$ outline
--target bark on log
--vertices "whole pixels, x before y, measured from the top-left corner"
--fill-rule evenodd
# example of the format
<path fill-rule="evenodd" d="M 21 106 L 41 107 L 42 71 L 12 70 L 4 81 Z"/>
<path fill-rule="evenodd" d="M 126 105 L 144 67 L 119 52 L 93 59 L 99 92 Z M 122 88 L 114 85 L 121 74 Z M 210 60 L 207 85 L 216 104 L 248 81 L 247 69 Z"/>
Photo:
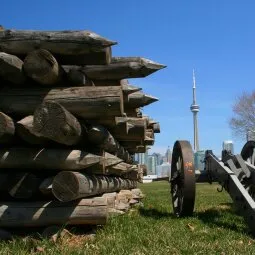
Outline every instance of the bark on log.
<path fill-rule="evenodd" d="M 112 181 L 114 184 L 114 188 L 111 188 L 111 191 L 117 191 L 125 187 L 127 181 L 121 180 L 114 177 L 108 177 L 107 179 L 103 176 L 91 176 L 83 174 L 83 173 L 67 171 L 62 171 L 56 175 L 53 181 L 52 188 L 52 192 L 56 198 L 60 201 L 65 202 L 71 201 L 80 198 L 88 197 L 93 195 L 97 195 L 101 194 L 105 192 L 109 192 L 108 185 L 109 187 L 108 181 Z M 133 185 L 133 189 L 136 185 L 136 182 L 131 182 Z"/>
<path fill-rule="evenodd" d="M 89 31 L 45 31 L 23 30 L 4 30 L 0 32 L 0 51 L 16 55 L 25 55 L 34 50 L 41 48 L 49 50 L 52 54 L 69 55 L 77 55 L 90 52 L 96 51 L 99 49 L 110 46 L 116 44 L 116 42 L 107 39 L 93 32 Z"/>
<path fill-rule="evenodd" d="M 16 134 L 24 141 L 30 144 L 35 145 L 48 145 L 52 143 L 50 140 L 44 137 L 43 137 L 38 133 L 36 133 L 33 127 L 33 123 L 34 117 L 31 115 L 28 116 L 22 119 L 16 123 Z"/>
<path fill-rule="evenodd" d="M 123 112 L 122 89 L 116 86 L 110 87 L 87 87 L 60 88 L 51 89 L 47 88 L 31 88 L 27 90 L 16 88 L 4 88 L 0 90 L 0 109 L 8 114 L 10 113 L 22 116 L 26 116 L 32 114 L 38 105 L 43 101 L 54 101 L 59 103 L 73 114 L 83 118 L 91 119 L 112 116 L 122 116 Z"/>
<path fill-rule="evenodd" d="M 1 112 L 0 113 L 0 143 L 5 144 L 9 144 L 13 143 L 14 139 L 15 131 L 15 125 L 12 119 L 13 118 L 11 118 L 5 114 Z"/>
<path fill-rule="evenodd" d="M 66 77 L 65 71 L 62 68 L 58 63 L 54 56 L 48 51 L 44 49 L 39 49 L 29 53 L 24 60 L 23 69 L 27 76 L 31 78 L 35 81 L 43 85 L 51 85 L 58 84 L 62 83 L 63 84 Z"/>
<path fill-rule="evenodd" d="M 134 78 L 145 77 L 165 67 L 165 66 L 147 59 L 143 58 L 133 58 L 131 62 L 129 58 L 117 58 L 119 59 L 112 58 L 113 61 L 108 65 L 88 65 L 83 67 L 73 66 L 63 66 L 66 71 L 72 69 L 76 69 L 80 70 L 86 74 L 90 78 L 93 80 L 117 80 L 129 78 Z"/>
<path fill-rule="evenodd" d="M 0 227 L 24 227 L 31 226 L 36 227 L 40 226 L 57 225 L 80 225 L 84 224 L 86 225 L 91 224 L 89 225 L 105 224 L 107 220 L 107 202 L 106 198 L 94 198 L 90 199 L 84 199 L 68 203 L 54 202 L 53 201 L 47 202 L 13 202 L 5 203 L 0 206 Z"/>
<path fill-rule="evenodd" d="M 23 61 L 16 56 L 9 54 L 8 54 L 4 52 L 0 52 L 0 76 L 2 76 L 4 80 L 6 80 L 17 85 L 20 85 L 25 83 L 26 79 L 22 69 L 23 63 Z"/>
<path fill-rule="evenodd" d="M 46 101 L 39 105 L 36 109 L 34 113 L 34 119 L 33 123 L 34 127 L 34 131 L 44 137 L 61 144 L 68 145 L 76 145 L 82 143 L 85 147 L 87 140 L 87 134 L 77 118 L 68 111 L 62 106 L 60 104 L 53 101 Z"/>
<path fill-rule="evenodd" d="M 8 168 L 32 169 L 35 171 L 39 171 L 43 169 L 48 169 L 57 171 L 62 170 L 80 170 L 84 169 L 95 170 L 99 173 L 104 173 L 107 167 L 117 164 L 123 161 L 115 156 L 105 152 L 97 155 L 82 151 L 78 150 L 60 149 L 49 149 L 45 148 L 41 149 L 33 148 L 26 148 L 16 147 L 18 148 L 0 149 L 0 169 Z"/>
<path fill-rule="evenodd" d="M 112 53 L 111 47 L 104 47 L 106 48 L 101 48 L 95 51 L 86 53 L 84 54 L 66 55 L 62 55 L 56 54 L 54 55 L 58 62 L 62 64 L 63 65 L 107 65 L 111 63 Z"/>

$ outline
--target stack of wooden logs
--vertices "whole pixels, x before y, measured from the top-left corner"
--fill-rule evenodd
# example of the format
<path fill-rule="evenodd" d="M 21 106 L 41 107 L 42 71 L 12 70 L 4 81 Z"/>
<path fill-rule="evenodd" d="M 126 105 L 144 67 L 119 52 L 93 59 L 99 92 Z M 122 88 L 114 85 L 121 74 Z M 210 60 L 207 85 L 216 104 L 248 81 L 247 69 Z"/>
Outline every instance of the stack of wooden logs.
<path fill-rule="evenodd" d="M 128 201 L 132 204 L 143 196 L 138 195 L 137 182 L 141 181 L 145 168 L 134 163 L 134 153 L 146 151 L 146 146 L 154 144 L 154 133 L 160 132 L 159 123 L 142 114 L 140 108 L 158 100 L 157 98 L 144 94 L 139 87 L 130 85 L 126 79 L 144 77 L 165 67 L 161 64 L 139 57 L 111 57 L 111 47 L 117 43 L 89 31 L 43 31 L 9 30 L 1 29 L 0 34 L 0 178 L 1 199 L 0 214 L 0 226 L 38 226 L 54 224 L 105 224 L 109 209 L 109 203 L 114 204 L 111 209 L 126 209 L 121 201 Z M 122 199 L 124 193 L 126 198 Z"/>

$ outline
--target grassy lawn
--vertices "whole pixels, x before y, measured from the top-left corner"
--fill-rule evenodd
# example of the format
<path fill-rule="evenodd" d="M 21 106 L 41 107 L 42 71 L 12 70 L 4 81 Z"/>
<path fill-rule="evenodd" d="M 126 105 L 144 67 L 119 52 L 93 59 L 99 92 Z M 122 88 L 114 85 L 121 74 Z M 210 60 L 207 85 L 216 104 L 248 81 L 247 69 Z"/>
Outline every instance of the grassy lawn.
<path fill-rule="evenodd" d="M 34 252 L 44 254 L 110 254 L 131 254 L 135 255 L 150 254 L 255 254 L 255 240 L 249 235 L 249 231 L 246 226 L 242 218 L 236 214 L 232 205 L 231 200 L 226 192 L 220 193 L 216 191 L 217 185 L 201 184 L 197 184 L 197 195 L 196 200 L 195 213 L 193 217 L 181 219 L 176 219 L 172 214 L 169 192 L 169 184 L 166 181 L 147 184 L 141 184 L 140 187 L 146 195 L 144 202 L 144 206 L 136 209 L 132 209 L 128 214 L 110 219 L 107 225 L 97 230 L 96 235 L 94 239 L 89 239 L 84 236 L 77 237 L 64 240 L 58 243 L 53 243 L 47 240 L 37 241 L 33 239 L 25 241 L 18 237 L 13 241 L 0 243 L 0 254 L 33 254 Z M 33 248 L 40 247 L 37 251 Z"/>

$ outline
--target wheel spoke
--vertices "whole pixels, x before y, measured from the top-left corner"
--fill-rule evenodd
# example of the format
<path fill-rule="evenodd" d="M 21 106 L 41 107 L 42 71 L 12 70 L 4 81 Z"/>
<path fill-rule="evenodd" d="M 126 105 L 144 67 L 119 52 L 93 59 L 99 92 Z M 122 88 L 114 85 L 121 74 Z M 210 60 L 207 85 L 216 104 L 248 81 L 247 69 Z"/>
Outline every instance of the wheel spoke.
<path fill-rule="evenodd" d="M 194 206 L 195 194 L 195 175 L 193 153 L 190 143 L 186 141 L 177 141 L 174 146 L 173 150 L 171 170 L 171 191 L 173 208 L 175 216 L 185 216 L 192 215 Z M 187 165 L 191 166 L 191 173 L 187 171 Z M 192 162 L 192 164 L 189 163 Z"/>

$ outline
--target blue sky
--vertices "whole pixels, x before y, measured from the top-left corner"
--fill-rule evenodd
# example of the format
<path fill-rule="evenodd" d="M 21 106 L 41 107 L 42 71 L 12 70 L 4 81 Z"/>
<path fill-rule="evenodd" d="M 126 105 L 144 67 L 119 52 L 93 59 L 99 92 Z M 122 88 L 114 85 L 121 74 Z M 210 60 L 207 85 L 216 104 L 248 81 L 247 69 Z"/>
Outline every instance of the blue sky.
<path fill-rule="evenodd" d="M 176 139 L 186 139 L 192 141 L 193 137 L 192 124 L 192 115 L 189 109 L 192 99 L 192 69 L 195 68 L 197 84 L 197 99 L 201 109 L 199 116 L 199 130 L 200 148 L 214 150 L 216 154 L 220 154 L 222 141 L 230 139 L 235 142 L 235 152 L 239 153 L 244 142 L 232 136 L 228 121 L 232 113 L 231 107 L 236 97 L 244 91 L 251 92 L 255 87 L 255 1 L 219 0 L 210 1 L 198 0 L 159 0 L 155 1 L 139 0 L 120 1 L 116 0 L 87 1 L 83 0 L 73 1 L 62 0 L 50 1 L 46 0 L 42 1 L 28 1 L 1 0 L 1 24 L 6 28 L 52 30 L 87 29 L 119 42 L 117 46 L 113 46 L 113 56 L 142 56 L 166 65 L 168 67 L 146 78 L 129 80 L 132 84 L 143 87 L 144 92 L 158 97 L 160 101 L 144 108 L 144 112 L 160 122 L 161 126 L 161 133 L 156 136 L 156 142 L 151 151 L 165 152 L 167 145 L 171 147 Z"/>

